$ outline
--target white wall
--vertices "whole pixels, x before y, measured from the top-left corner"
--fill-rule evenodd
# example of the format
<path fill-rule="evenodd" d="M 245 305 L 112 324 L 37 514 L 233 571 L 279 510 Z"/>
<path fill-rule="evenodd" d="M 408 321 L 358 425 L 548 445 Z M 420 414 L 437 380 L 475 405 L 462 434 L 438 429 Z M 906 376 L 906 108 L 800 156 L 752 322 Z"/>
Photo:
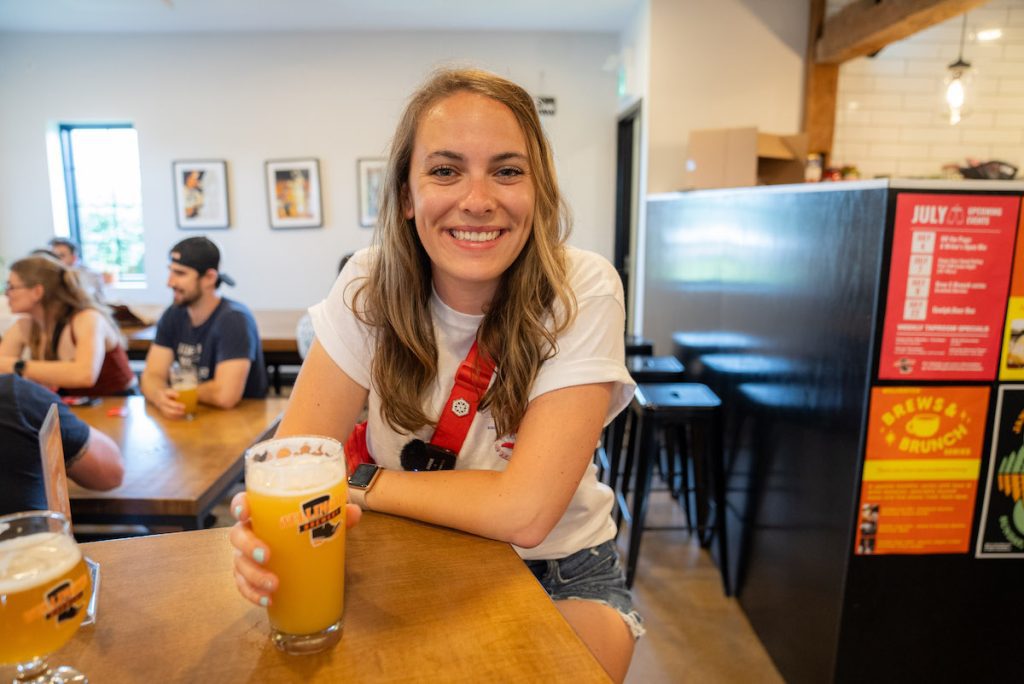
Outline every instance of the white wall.
<path fill-rule="evenodd" d="M 689 131 L 698 129 L 755 126 L 764 131 L 784 134 L 797 133 L 801 122 L 804 57 L 809 16 L 808 2 L 792 0 L 650 0 L 650 46 L 648 194 L 679 190 L 684 186 L 684 167 Z"/>
<path fill-rule="evenodd" d="M 620 36 L 619 61 L 624 72 L 624 92 L 620 92 L 620 111 L 642 101 L 639 197 L 683 188 L 687 140 L 691 130 L 753 125 L 767 132 L 798 133 L 801 121 L 806 36 L 809 19 L 807 2 L 792 0 L 644 0 Z M 646 205 L 642 198 L 638 208 L 638 230 L 632 250 L 634 258 L 630 305 L 632 333 L 642 333 L 644 269 Z"/>
<path fill-rule="evenodd" d="M 147 289 L 117 293 L 128 302 L 166 302 L 166 254 L 172 243 L 197 232 L 176 229 L 170 164 L 177 159 L 227 159 L 232 227 L 206 233 L 223 248 L 223 267 L 239 284 L 224 291 L 256 308 L 301 307 L 321 299 L 332 282 L 340 254 L 368 245 L 372 230 L 358 227 L 356 200 L 356 158 L 383 156 L 405 98 L 435 65 L 454 61 L 482 66 L 512 78 L 534 93 L 557 96 L 557 116 L 543 118 L 555 151 L 560 182 L 576 218 L 572 243 L 611 257 L 613 236 L 616 73 L 604 67 L 619 45 L 614 34 L 555 33 L 397 32 L 383 33 L 127 35 L 56 35 L 0 34 L 0 257 L 9 261 L 44 243 L 53 233 L 45 141 L 46 129 L 62 122 L 129 121 L 138 129 L 146 242 Z M 320 160 L 325 223 L 323 228 L 285 231 L 269 229 L 263 173 L 265 159 L 316 157 Z"/>
<path fill-rule="evenodd" d="M 995 0 L 967 14 L 968 35 L 963 57 L 975 67 L 974 90 L 968 93 L 967 114 L 958 126 L 950 126 L 943 110 L 944 79 L 948 64 L 957 59 L 963 17 L 951 19 L 884 48 L 876 57 L 852 60 L 841 65 L 833 155 L 833 165 L 855 164 L 866 179 L 879 175 L 901 176 L 939 176 L 944 164 L 963 164 L 968 156 L 982 161 L 994 159 L 1010 162 L 1019 168 L 1018 178 L 1024 176 L 1024 0 Z M 972 39 L 977 29 L 1001 26 L 1004 34 L 998 41 L 982 43 Z"/>

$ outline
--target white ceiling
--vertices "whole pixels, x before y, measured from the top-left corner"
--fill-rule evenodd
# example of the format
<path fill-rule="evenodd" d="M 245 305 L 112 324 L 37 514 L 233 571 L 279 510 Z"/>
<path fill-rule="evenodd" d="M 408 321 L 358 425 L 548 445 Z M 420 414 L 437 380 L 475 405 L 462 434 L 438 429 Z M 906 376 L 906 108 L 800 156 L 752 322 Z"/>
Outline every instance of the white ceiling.
<path fill-rule="evenodd" d="M 418 29 L 588 31 L 617 32 L 623 28 L 642 0 L 518 0 L 511 2 L 496 0 L 0 0 L 0 31 L 33 32 L 218 32 L 340 30 L 403 30 Z"/>

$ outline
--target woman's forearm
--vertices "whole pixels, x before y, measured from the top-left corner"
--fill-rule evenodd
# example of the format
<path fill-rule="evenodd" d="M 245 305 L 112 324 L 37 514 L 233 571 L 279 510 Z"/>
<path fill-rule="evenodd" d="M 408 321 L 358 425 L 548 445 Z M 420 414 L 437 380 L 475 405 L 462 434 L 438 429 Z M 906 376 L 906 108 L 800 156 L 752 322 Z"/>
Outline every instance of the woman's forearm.
<path fill-rule="evenodd" d="M 23 376 L 41 384 L 71 389 L 92 387 L 96 382 L 98 373 L 94 372 L 93 367 L 71 361 L 27 360 L 24 367 Z"/>
<path fill-rule="evenodd" d="M 484 470 L 454 470 L 423 472 L 388 471 L 381 473 L 366 498 L 366 505 L 371 510 L 397 515 L 456 529 L 527 548 L 535 546 L 544 540 L 561 516 L 543 516 L 543 506 L 531 496 L 522 496 L 509 487 L 507 473 Z"/>

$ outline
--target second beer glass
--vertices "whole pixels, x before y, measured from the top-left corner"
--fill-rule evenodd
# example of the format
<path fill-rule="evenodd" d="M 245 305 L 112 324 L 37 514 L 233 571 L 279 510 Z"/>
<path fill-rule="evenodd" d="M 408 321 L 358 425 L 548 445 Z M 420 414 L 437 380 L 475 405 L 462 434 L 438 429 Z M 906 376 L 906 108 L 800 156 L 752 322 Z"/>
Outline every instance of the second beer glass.
<path fill-rule="evenodd" d="M 198 406 L 198 387 L 199 383 L 198 370 L 195 366 L 180 366 L 176 363 L 170 368 L 170 387 L 178 393 L 178 400 L 185 405 L 185 417 L 190 420 L 195 416 Z"/>
<path fill-rule="evenodd" d="M 273 642 L 283 651 L 295 654 L 313 653 L 332 647 L 340 639 L 343 622 L 344 597 L 345 519 L 347 488 L 343 447 L 340 443 L 327 437 L 305 436 L 271 440 L 252 446 L 245 454 L 245 480 L 253 530 L 271 549 L 267 566 L 280 580 L 268 610 Z"/>

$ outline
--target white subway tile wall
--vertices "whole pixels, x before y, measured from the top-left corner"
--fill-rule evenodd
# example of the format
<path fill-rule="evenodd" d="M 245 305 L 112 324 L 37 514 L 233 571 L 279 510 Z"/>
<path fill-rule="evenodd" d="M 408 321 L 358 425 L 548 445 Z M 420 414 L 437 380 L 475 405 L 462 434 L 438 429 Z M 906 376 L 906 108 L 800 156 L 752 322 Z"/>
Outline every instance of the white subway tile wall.
<path fill-rule="evenodd" d="M 855 165 L 864 179 L 879 176 L 906 177 L 939 177 L 946 164 L 964 165 L 968 159 L 983 161 L 997 159 L 1018 166 L 1018 178 L 1024 177 L 1024 0 L 994 0 L 968 13 L 963 57 L 974 66 L 963 119 L 959 125 L 951 126 L 944 105 L 945 80 L 948 65 L 958 57 L 962 20 L 961 15 L 884 48 L 874 57 L 863 57 L 844 63 L 840 68 L 832 162 L 833 166 Z M 1000 27 L 1003 36 L 992 42 L 978 42 L 977 31 Z M 832 15 L 852 0 L 828 0 L 827 17 Z"/>

